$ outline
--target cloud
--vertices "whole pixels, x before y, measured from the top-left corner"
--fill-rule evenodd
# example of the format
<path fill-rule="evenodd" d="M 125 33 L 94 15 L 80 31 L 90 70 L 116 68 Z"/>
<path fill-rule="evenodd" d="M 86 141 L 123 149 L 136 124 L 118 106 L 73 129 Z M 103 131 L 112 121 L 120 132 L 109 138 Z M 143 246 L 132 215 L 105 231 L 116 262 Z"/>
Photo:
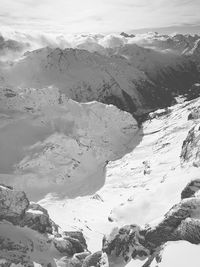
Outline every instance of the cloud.
<path fill-rule="evenodd" d="M 0 0 L 0 11 L 1 25 L 5 26 L 9 25 L 16 29 L 26 30 L 41 30 L 47 32 L 79 33 L 82 32 L 117 32 L 130 30 L 134 28 L 163 27 L 184 23 L 196 23 L 199 17 L 200 1 L 198 0 L 151 0 L 90 0 L 42 0 L 38 1 L 32 0 Z"/>

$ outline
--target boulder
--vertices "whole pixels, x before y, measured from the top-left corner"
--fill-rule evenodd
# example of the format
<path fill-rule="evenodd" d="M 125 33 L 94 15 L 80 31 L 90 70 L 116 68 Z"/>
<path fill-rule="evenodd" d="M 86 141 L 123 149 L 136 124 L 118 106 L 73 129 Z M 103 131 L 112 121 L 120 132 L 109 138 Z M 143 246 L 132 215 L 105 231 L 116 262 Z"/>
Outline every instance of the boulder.
<path fill-rule="evenodd" d="M 29 205 L 29 201 L 26 195 L 23 191 L 16 191 L 8 187 L 2 186 L 1 184 L 0 189 L 0 220 L 6 220 L 16 224 L 22 219 L 25 214 L 26 210 L 27 210 Z"/>
<path fill-rule="evenodd" d="M 74 256 L 70 258 L 66 256 L 61 258 L 58 262 L 57 260 L 57 267 L 82 267 L 83 262 L 85 258 L 89 255 L 91 254 L 88 252 L 82 252 L 84 253 L 79 253 L 72 255 Z"/>
<path fill-rule="evenodd" d="M 99 251 L 97 252 L 96 252 L 86 257 L 82 265 L 82 267 L 91 267 L 89 266 L 94 267 L 107 267 L 109 266 L 108 261 L 108 259 L 106 253 L 101 252 L 103 251 Z"/>
<path fill-rule="evenodd" d="M 195 120 L 200 119 L 200 107 L 196 107 L 198 108 L 195 108 L 190 112 L 188 116 L 188 120 Z"/>
<path fill-rule="evenodd" d="M 196 125 L 189 131 L 187 136 L 183 143 L 182 148 L 181 154 L 180 156 L 182 165 L 187 164 L 192 165 L 196 167 L 200 167 L 200 123 L 199 123 Z"/>
<path fill-rule="evenodd" d="M 29 209 L 28 209 L 25 214 L 23 218 L 24 219 L 19 222 L 20 226 L 22 227 L 26 226 L 41 233 L 48 233 L 52 234 L 52 226 L 51 221 L 48 215 L 45 214 L 40 211 Z"/>
<path fill-rule="evenodd" d="M 196 195 L 194 194 L 200 190 L 200 179 L 196 179 L 188 183 L 181 193 L 181 199 L 190 198 L 195 196 Z"/>
<path fill-rule="evenodd" d="M 84 250 L 87 250 L 87 246 L 86 241 L 82 232 L 78 231 L 64 231 L 63 234 L 63 238 L 68 240 L 72 240 L 70 241 L 74 242 L 74 240 L 77 240 Z"/>

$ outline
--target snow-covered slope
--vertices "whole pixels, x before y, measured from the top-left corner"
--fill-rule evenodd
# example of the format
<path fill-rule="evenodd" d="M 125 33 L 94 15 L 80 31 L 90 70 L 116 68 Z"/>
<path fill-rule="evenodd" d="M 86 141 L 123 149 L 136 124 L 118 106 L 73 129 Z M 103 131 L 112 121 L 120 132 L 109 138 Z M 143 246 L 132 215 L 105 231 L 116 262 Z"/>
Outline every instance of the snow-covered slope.
<path fill-rule="evenodd" d="M 144 106 L 145 100 L 141 96 L 139 91 L 140 87 L 145 85 L 151 87 L 153 86 L 144 73 L 130 65 L 125 59 L 117 57 L 109 58 L 95 53 L 91 53 L 85 50 L 71 49 L 67 49 L 63 50 L 59 49 L 44 48 L 30 53 L 26 53 L 23 58 L 15 62 L 11 65 L 7 65 L 1 69 L 2 75 L 2 86 L 19 86 L 24 88 L 28 87 L 41 88 L 48 86 L 55 86 L 68 97 L 80 102 L 85 102 L 95 100 L 107 103 L 111 103 L 115 105 L 131 112 L 135 112 L 136 108 Z"/>
<path fill-rule="evenodd" d="M 2 169 L 10 159 L 11 164 L 7 170 L 0 176 L 1 182 L 13 184 L 17 187 L 25 189 L 31 197 L 37 198 L 49 192 L 48 196 L 41 200 L 40 204 L 48 210 L 50 217 L 66 231 L 73 230 L 83 231 L 90 251 L 94 252 L 102 249 L 102 236 L 109 233 L 113 227 L 120 227 L 126 224 L 136 224 L 143 229 L 149 223 L 148 238 L 151 245 L 170 240 L 182 239 L 199 243 L 199 164 L 199 115 L 200 99 L 184 102 L 169 108 L 150 113 L 149 118 L 139 131 L 135 121 L 130 114 L 120 111 L 114 107 L 94 102 L 86 104 L 78 104 L 62 95 L 54 88 L 49 87 L 42 90 L 32 89 L 1 90 L 1 146 L 6 145 L 1 159 L 5 160 Z M 12 256 L 15 263 L 20 257 L 25 263 L 29 261 L 46 264 L 50 262 L 56 266 L 63 266 L 64 262 L 77 261 L 74 257 L 62 259 L 63 254 L 58 253 L 57 249 L 63 253 L 63 247 L 67 249 L 71 248 L 57 237 L 52 239 L 33 231 L 52 231 L 45 211 L 34 204 L 29 205 L 24 195 L 20 195 L 1 194 L 6 200 L 0 215 L 1 219 L 6 218 L 9 222 L 0 222 L 0 232 L 3 243 L 3 249 L 0 254 L 4 263 Z M 157 266 L 165 266 L 170 262 L 173 267 L 182 266 L 180 262 L 174 261 L 174 252 L 170 248 L 176 245 L 177 252 L 179 243 L 166 244 L 163 254 L 163 260 L 159 263 L 162 255 L 158 254 L 158 264 L 153 259 L 156 254 L 150 257 L 151 267 Z M 123 257 L 108 257 L 110 266 L 143 266 L 144 262 L 138 259 L 130 261 L 127 265 Z M 189 245 L 183 242 L 180 246 L 180 250 L 189 249 L 190 255 L 195 254 L 198 249 L 198 245 Z M 86 154 L 80 149 L 86 140 L 92 140 L 91 150 Z M 167 226 L 171 227 L 170 233 L 172 237 L 163 231 L 168 231 L 167 227 L 162 230 L 163 236 L 155 239 L 160 227 Z M 72 174 L 63 181 L 61 173 L 65 167 L 66 174 Z M 102 254 L 95 254 L 89 257 L 88 262 L 92 261 L 93 257 L 100 259 Z M 40 130 L 41 125 L 45 126 L 44 136 L 40 139 Z M 143 243 L 144 247 L 140 252 L 140 259 L 146 259 L 143 250 L 147 244 Z M 79 170 L 77 173 L 74 162 L 79 156 Z M 127 244 L 125 239 L 124 247 L 119 248 L 126 253 Z M 24 205 L 16 206 L 19 201 L 13 201 L 16 197 Z M 16 150 L 18 155 L 23 155 L 22 159 L 16 160 Z M 103 171 L 107 160 L 112 160 L 106 167 L 106 172 Z M 8 254 L 9 248 L 12 252 L 15 247 L 14 254 Z M 130 153 L 121 158 L 129 149 Z M 10 137 L 9 142 L 5 143 L 6 138 Z M 36 248 L 32 254 L 31 246 Z M 192 179 L 197 181 L 188 184 Z M 176 226 L 175 220 L 180 221 Z M 62 134 L 62 140 L 58 139 Z M 55 192 L 61 194 L 56 196 Z"/>
<path fill-rule="evenodd" d="M 101 242 L 103 234 L 109 233 L 112 228 L 117 225 L 132 224 L 144 225 L 151 222 L 155 224 L 159 218 L 163 216 L 172 206 L 180 201 L 181 192 L 188 182 L 199 177 L 199 170 L 196 166 L 186 165 L 182 167 L 180 158 L 183 142 L 186 138 L 191 127 L 198 123 L 199 119 L 188 120 L 188 116 L 194 108 L 199 108 L 200 104 L 200 99 L 189 102 L 185 102 L 177 105 L 166 110 L 161 110 L 151 115 L 152 119 L 148 121 L 144 124 L 140 134 L 143 135 L 143 139 L 133 151 L 117 161 L 111 162 L 107 165 L 105 183 L 103 187 L 92 196 L 79 197 L 74 199 L 67 199 L 60 201 L 50 197 L 41 201 L 41 204 L 47 208 L 54 219 L 64 228 L 70 226 L 74 229 L 83 229 L 85 234 L 88 239 L 89 248 L 94 251 L 101 248 Z M 133 266 L 135 266 L 135 261 L 132 262 Z M 140 262 L 141 267 L 144 262 Z"/>
<path fill-rule="evenodd" d="M 56 193 L 60 196 L 74 196 L 93 193 L 104 184 L 105 174 L 105 167 L 108 161 L 118 159 L 136 146 L 140 139 L 137 135 L 138 129 L 136 120 L 127 112 L 121 111 L 114 106 L 95 102 L 80 104 L 63 96 L 54 88 L 45 88 L 41 90 L 30 89 L 18 91 L 3 91 L 0 100 L 1 108 L 0 139 L 1 155 L 0 159 L 1 173 L 0 177 L 1 181 L 8 185 L 9 184 L 26 191 L 29 196 L 36 198 L 42 197 L 49 192 Z"/>
<path fill-rule="evenodd" d="M 200 99 L 196 99 L 152 112 L 140 128 L 130 113 L 136 114 L 172 104 L 173 94 L 186 92 L 189 98 L 198 97 L 198 63 L 190 60 L 198 59 L 199 47 L 198 38 L 180 35 L 170 36 L 148 35 L 148 44 L 142 43 L 140 48 L 138 36 L 87 36 L 77 37 L 76 46 L 87 50 L 74 49 L 44 48 L 32 52 L 28 52 L 21 58 L 12 62 L 0 62 L 0 182 L 25 191 L 31 200 L 40 200 L 40 204 L 30 203 L 23 192 L 14 193 L 10 187 L 0 190 L 0 258 L 0 264 L 8 264 L 7 260 L 16 263 L 21 257 L 24 261 L 23 267 L 37 263 L 46 266 L 76 266 L 80 267 L 95 266 L 109 266 L 105 254 L 101 252 L 103 235 L 109 236 L 103 249 L 108 253 L 115 251 L 115 255 L 109 256 L 110 266 L 143 266 L 145 258 L 152 260 L 151 266 L 181 266 L 181 262 L 174 263 L 171 247 L 176 246 L 174 251 L 178 250 L 178 243 L 174 244 L 175 240 L 185 239 L 191 243 L 200 243 L 199 201 L 200 131 Z M 88 256 L 86 264 L 74 256 L 74 248 L 71 242 L 78 242 L 54 233 L 57 223 L 66 231 L 77 230 L 84 233 L 89 248 L 92 252 L 101 251 Z M 197 251 L 199 247 L 182 242 L 179 250 L 191 249 L 191 255 Z M 167 244 L 163 254 L 163 261 L 159 262 L 161 257 L 160 251 L 163 244 Z M 109 235 L 113 227 L 117 227 L 110 236 Z M 129 112 L 120 111 L 116 106 Z M 133 257 L 138 259 L 125 262 Z M 68 256 L 68 249 L 73 252 Z M 102 103 L 111 103 L 115 105 L 107 105 Z M 153 260 L 156 255 L 158 263 Z M 190 90 L 186 90 L 194 83 Z M 124 225 L 129 225 L 120 229 Z"/>
<path fill-rule="evenodd" d="M 163 107 L 171 104 L 173 100 L 173 96 L 179 92 L 183 93 L 191 87 L 194 83 L 198 81 L 199 74 L 194 63 L 185 57 L 177 56 L 171 53 L 166 54 L 149 49 L 140 47 L 134 44 L 130 44 L 122 47 L 110 49 L 108 55 L 101 55 L 97 53 L 92 53 L 85 50 L 73 49 L 61 49 L 43 48 L 32 52 L 28 52 L 21 58 L 10 64 L 5 64 L 1 66 L 1 85 L 4 87 L 19 87 L 23 88 L 32 87 L 38 89 L 49 86 L 57 87 L 60 91 L 68 97 L 79 102 L 84 102 L 96 100 L 104 103 L 113 104 L 122 109 L 132 113 L 137 113 L 146 112 L 151 108 Z"/>
<path fill-rule="evenodd" d="M 190 60 L 186 57 L 174 53 L 169 51 L 168 52 L 158 51 L 141 47 L 135 44 L 127 44 L 122 47 L 115 49 L 114 53 L 121 56 L 126 58 L 131 65 L 137 68 L 145 73 L 149 79 L 155 83 L 158 87 L 157 91 L 157 95 L 165 93 L 165 102 L 167 95 L 170 96 L 170 91 L 178 92 L 182 93 L 190 87 L 193 81 L 197 79 L 198 73 L 195 63 Z M 167 93 L 163 92 L 162 87 L 166 87 Z"/>

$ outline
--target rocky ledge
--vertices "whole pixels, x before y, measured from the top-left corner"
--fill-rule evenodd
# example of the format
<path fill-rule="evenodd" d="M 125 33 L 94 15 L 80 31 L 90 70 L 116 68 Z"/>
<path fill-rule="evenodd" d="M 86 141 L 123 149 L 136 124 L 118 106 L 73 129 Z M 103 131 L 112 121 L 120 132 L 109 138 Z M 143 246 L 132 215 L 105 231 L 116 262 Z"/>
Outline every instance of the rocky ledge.
<path fill-rule="evenodd" d="M 155 224 L 142 226 L 131 224 L 133 225 L 127 225 L 121 228 L 115 228 L 109 236 L 104 238 L 103 243 L 103 251 L 107 253 L 109 260 L 111 266 L 115 266 L 115 261 L 119 262 L 119 258 L 121 258 L 121 266 L 125 266 L 131 259 L 135 259 L 146 260 L 143 267 L 151 266 L 151 263 L 155 260 L 159 263 L 161 260 L 161 253 L 167 242 L 172 241 L 184 240 L 194 244 L 200 244 L 200 199 L 198 195 L 200 187 L 200 181 L 198 178 L 197 180 L 191 181 L 183 190 L 181 194 L 181 201 L 172 207 L 156 225 Z"/>
<path fill-rule="evenodd" d="M 0 266 L 8 267 L 17 265 L 26 267 L 41 266 L 51 267 L 58 266 L 62 267 L 67 266 L 85 267 L 92 266 L 107 266 L 107 257 L 105 253 L 99 252 L 92 254 L 88 251 L 86 241 L 82 233 L 78 231 L 69 232 L 71 231 L 59 232 L 60 228 L 50 218 L 47 210 L 38 204 L 29 201 L 25 193 L 21 191 L 17 191 L 10 187 L 4 185 L 0 185 Z"/>

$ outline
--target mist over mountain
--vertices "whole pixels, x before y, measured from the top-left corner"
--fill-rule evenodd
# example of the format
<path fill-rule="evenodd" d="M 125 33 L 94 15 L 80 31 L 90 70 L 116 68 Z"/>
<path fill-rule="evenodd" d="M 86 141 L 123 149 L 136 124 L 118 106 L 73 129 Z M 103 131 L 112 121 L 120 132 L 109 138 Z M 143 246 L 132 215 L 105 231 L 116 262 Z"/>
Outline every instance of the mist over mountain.
<path fill-rule="evenodd" d="M 87 267 L 91 266 L 100 267 L 179 267 L 188 266 L 199 267 L 198 257 L 200 240 L 200 184 L 199 179 L 200 157 L 200 36 L 187 34 L 161 34 L 154 32 L 135 34 L 123 32 L 119 34 L 89 34 L 61 35 L 3 30 L 0 39 L 0 241 L 0 266 L 5 267 L 21 266 L 26 267 Z"/>

